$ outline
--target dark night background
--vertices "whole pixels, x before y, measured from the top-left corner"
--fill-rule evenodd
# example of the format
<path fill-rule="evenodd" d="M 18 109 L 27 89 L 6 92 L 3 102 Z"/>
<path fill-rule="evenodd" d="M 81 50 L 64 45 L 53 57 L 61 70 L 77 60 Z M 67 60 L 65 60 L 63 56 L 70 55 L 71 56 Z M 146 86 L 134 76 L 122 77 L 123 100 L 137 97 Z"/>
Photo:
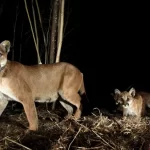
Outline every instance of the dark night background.
<path fill-rule="evenodd" d="M 149 52 L 150 48 L 149 27 L 150 27 L 149 20 L 149 10 L 146 3 L 129 3 L 125 2 L 119 3 L 110 2 L 95 4 L 95 2 L 86 2 L 82 7 L 79 0 L 66 0 L 65 9 L 69 9 L 70 13 L 67 25 L 66 32 L 67 34 L 64 39 L 61 56 L 61 61 L 66 61 L 71 63 L 78 67 L 84 74 L 87 94 L 93 107 L 105 107 L 110 108 L 114 105 L 112 103 L 108 104 L 112 99 L 110 93 L 114 91 L 115 87 L 121 90 L 125 90 L 132 86 L 139 90 L 150 91 L 150 75 L 149 71 L 150 65 L 150 56 Z M 19 11 L 16 28 L 14 48 L 15 52 L 15 60 L 19 61 L 18 54 L 21 43 L 22 46 L 22 54 L 21 63 L 28 65 L 37 64 L 36 53 L 29 24 L 24 6 L 24 2 L 20 0 L 18 10 Z M 14 37 L 13 33 L 16 14 L 16 8 L 18 4 L 18 0 L 0 0 L 0 41 L 7 39 L 12 42 Z M 48 1 L 44 0 L 38 2 L 41 10 L 44 25 L 46 25 L 49 13 L 48 8 Z M 23 32 L 22 39 L 20 36 L 22 24 L 23 24 Z M 11 51 L 8 58 L 11 59 Z"/>

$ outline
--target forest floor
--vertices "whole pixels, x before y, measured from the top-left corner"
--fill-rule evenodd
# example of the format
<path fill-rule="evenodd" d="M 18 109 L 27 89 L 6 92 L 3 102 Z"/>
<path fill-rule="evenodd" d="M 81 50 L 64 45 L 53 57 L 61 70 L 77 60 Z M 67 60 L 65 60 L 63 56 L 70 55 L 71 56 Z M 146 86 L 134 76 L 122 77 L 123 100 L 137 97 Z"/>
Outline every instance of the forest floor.
<path fill-rule="evenodd" d="M 54 111 L 51 110 L 51 105 L 39 104 L 37 107 L 39 122 L 39 130 L 35 132 L 26 132 L 27 130 L 28 124 L 23 108 L 19 106 L 19 108 L 17 103 L 11 102 L 0 118 L 0 150 L 150 150 L 150 117 L 148 116 L 138 119 L 131 117 L 126 118 L 122 118 L 120 113 L 112 114 L 105 110 L 100 110 L 95 108 L 90 116 L 81 117 L 80 121 L 76 121 L 73 119 L 64 119 L 66 112 L 62 107 L 58 105 Z"/>

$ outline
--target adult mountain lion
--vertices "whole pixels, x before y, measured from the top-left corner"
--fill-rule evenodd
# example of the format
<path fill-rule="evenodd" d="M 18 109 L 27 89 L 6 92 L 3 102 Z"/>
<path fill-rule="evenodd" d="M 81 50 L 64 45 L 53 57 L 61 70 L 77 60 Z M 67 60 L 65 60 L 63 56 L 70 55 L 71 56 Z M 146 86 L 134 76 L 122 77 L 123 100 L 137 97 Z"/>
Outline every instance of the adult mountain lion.
<path fill-rule="evenodd" d="M 68 111 L 68 115 L 72 115 L 73 111 L 73 108 L 65 102 L 65 101 L 70 103 L 77 107 L 74 115 L 75 119 L 79 119 L 81 115 L 81 105 L 80 101 L 81 99 L 80 95 L 84 94 L 85 92 L 84 84 L 83 79 L 83 74 L 74 66 L 68 63 L 63 62 L 52 64 L 45 64 L 29 66 L 24 65 L 20 63 L 7 60 L 7 55 L 10 49 L 10 41 L 4 41 L 0 43 L 0 116 L 6 107 L 9 100 L 14 100 L 22 104 L 29 123 L 29 130 L 38 130 L 38 120 L 37 113 L 35 105 L 35 101 L 40 102 L 53 102 L 57 100 L 59 95 L 63 98 L 64 101 L 60 101 L 63 107 Z"/>

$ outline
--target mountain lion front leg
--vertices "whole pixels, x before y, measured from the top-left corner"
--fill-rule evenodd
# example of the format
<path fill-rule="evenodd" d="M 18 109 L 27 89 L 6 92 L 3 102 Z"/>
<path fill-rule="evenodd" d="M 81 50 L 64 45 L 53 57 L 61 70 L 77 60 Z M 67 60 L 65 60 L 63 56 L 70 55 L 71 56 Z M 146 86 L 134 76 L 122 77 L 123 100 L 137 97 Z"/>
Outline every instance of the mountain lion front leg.
<path fill-rule="evenodd" d="M 38 130 L 38 120 L 37 113 L 34 101 L 31 99 L 24 99 L 26 100 L 22 102 L 24 109 L 26 115 L 29 123 L 29 130 L 33 130 L 34 131 Z"/>
<path fill-rule="evenodd" d="M 16 98 L 18 102 L 20 102 L 23 106 L 25 112 L 29 125 L 29 130 L 33 130 L 34 131 L 38 130 L 38 120 L 37 113 L 34 100 L 31 89 L 24 81 L 23 79 L 22 81 L 21 79 L 21 83 L 19 82 L 20 80 L 18 80 L 17 79 L 16 84 L 14 88 L 14 83 L 12 88 L 10 84 L 10 89 L 16 89 L 13 92 L 13 94 Z"/>

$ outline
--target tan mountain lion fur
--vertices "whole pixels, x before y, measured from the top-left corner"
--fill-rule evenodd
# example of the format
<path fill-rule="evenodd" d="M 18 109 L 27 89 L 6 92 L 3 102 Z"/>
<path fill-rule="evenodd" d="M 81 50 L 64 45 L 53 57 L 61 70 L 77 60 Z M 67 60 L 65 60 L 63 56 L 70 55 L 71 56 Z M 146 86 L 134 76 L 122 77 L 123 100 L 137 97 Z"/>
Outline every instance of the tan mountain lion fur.
<path fill-rule="evenodd" d="M 14 100 L 22 104 L 29 123 L 29 130 L 38 130 L 38 120 L 37 113 L 35 105 L 35 101 L 40 102 L 52 102 L 56 101 L 59 95 L 65 100 L 60 102 L 64 108 L 68 111 L 68 115 L 72 115 L 73 111 L 73 108 L 65 102 L 66 101 L 70 103 L 77 107 L 74 115 L 75 119 L 79 119 L 81 115 L 81 104 L 80 102 L 81 98 L 78 92 L 84 95 L 85 91 L 83 79 L 83 74 L 74 66 L 68 63 L 63 62 L 52 64 L 45 64 L 29 66 L 24 65 L 20 63 L 7 60 L 7 55 L 10 49 L 10 41 L 4 41 L 0 43 L 0 116 L 6 107 L 9 100 Z"/>

